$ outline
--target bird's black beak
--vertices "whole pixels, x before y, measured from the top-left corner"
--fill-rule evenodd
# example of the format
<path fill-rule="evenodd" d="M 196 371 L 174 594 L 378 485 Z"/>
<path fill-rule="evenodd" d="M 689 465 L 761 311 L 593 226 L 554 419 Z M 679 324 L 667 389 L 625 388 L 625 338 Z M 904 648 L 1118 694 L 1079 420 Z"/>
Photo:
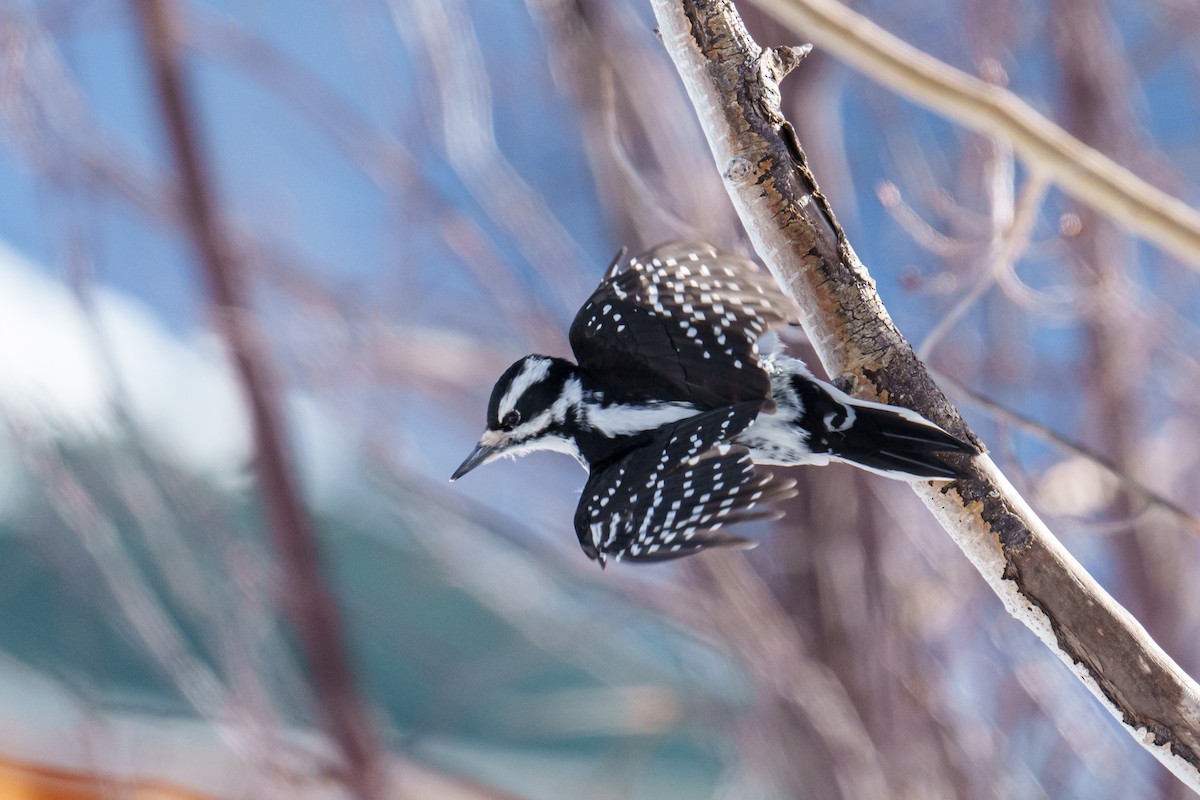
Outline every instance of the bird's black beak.
<path fill-rule="evenodd" d="M 480 442 L 471 453 L 454 472 L 450 479 L 451 482 L 455 481 L 486 461 L 501 448 Z"/>

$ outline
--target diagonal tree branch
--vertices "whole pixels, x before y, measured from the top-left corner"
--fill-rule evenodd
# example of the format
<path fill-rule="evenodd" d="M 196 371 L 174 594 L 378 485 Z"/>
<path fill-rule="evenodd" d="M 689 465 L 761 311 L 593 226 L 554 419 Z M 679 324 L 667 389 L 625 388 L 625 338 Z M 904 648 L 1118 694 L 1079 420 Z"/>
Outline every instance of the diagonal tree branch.
<path fill-rule="evenodd" d="M 343 646 L 343 637 L 336 603 L 322 576 L 316 534 L 299 498 L 287 453 L 278 400 L 271 385 L 261 335 L 256 335 L 249 293 L 222 228 L 197 139 L 197 118 L 183 79 L 172 0 L 136 0 L 143 41 L 150 60 L 158 96 L 159 108 L 181 186 L 180 204 L 193 247 L 210 283 L 216 322 L 231 353 L 249 410 L 254 440 L 256 477 L 272 542 L 282 567 L 284 603 L 307 661 L 321 720 L 345 760 L 345 784 L 360 798 L 373 796 L 377 790 L 379 748 L 364 705 L 358 694 Z"/>
<path fill-rule="evenodd" d="M 814 178 L 792 128 L 780 112 L 778 83 L 803 53 L 792 48 L 762 49 L 749 37 L 731 0 L 651 0 L 664 43 L 694 104 L 727 189 L 757 251 L 802 309 L 802 322 L 828 373 L 842 376 L 858 396 L 910 406 L 958 435 L 977 441 L 887 315 L 868 272 L 853 251 Z M 1056 539 L 985 454 L 969 463 L 970 478 L 947 484 L 915 484 L 914 489 L 999 596 L 1010 613 L 1040 637 L 1144 747 L 1193 790 L 1200 791 L 1200 687 L 1175 664 L 1129 613 L 1113 600 Z"/>

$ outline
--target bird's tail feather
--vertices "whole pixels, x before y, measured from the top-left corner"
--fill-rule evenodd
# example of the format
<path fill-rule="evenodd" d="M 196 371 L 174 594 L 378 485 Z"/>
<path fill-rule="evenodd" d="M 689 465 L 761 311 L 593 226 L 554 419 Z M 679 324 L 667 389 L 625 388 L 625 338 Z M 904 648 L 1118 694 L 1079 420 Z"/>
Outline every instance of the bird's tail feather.
<path fill-rule="evenodd" d="M 974 455 L 979 452 L 975 447 L 953 436 L 910 410 L 857 400 L 842 396 L 843 402 L 854 410 L 853 422 L 843 430 L 827 432 L 826 437 L 829 456 L 893 478 L 910 479 L 952 479 L 964 477 L 965 472 L 942 459 L 940 454 L 955 453 Z"/>

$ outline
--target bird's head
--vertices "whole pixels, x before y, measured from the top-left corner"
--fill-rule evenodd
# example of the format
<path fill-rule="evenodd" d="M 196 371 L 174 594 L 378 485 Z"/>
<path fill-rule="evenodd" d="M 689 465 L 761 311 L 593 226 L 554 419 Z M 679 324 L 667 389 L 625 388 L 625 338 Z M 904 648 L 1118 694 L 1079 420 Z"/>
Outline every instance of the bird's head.
<path fill-rule="evenodd" d="M 488 405 L 487 428 L 476 447 L 452 475 L 452 482 L 476 467 L 504 456 L 515 458 L 535 450 L 555 450 L 567 453 L 582 461 L 574 441 L 567 427 L 570 416 L 576 412 L 582 400 L 582 387 L 576 366 L 562 359 L 539 355 L 530 355 L 517 361 L 506 370 L 495 385 Z"/>

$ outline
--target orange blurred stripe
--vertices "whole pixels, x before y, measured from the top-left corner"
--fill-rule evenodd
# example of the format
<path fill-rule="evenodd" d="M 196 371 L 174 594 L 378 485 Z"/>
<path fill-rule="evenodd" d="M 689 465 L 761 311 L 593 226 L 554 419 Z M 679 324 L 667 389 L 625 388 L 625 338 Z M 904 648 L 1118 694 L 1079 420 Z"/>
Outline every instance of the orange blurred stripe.
<path fill-rule="evenodd" d="M 110 800 L 115 796 L 132 800 L 215 800 L 212 796 L 198 793 L 160 781 L 145 779 L 119 779 L 90 772 L 71 770 L 0 758 L 0 799 L 5 800 Z"/>

